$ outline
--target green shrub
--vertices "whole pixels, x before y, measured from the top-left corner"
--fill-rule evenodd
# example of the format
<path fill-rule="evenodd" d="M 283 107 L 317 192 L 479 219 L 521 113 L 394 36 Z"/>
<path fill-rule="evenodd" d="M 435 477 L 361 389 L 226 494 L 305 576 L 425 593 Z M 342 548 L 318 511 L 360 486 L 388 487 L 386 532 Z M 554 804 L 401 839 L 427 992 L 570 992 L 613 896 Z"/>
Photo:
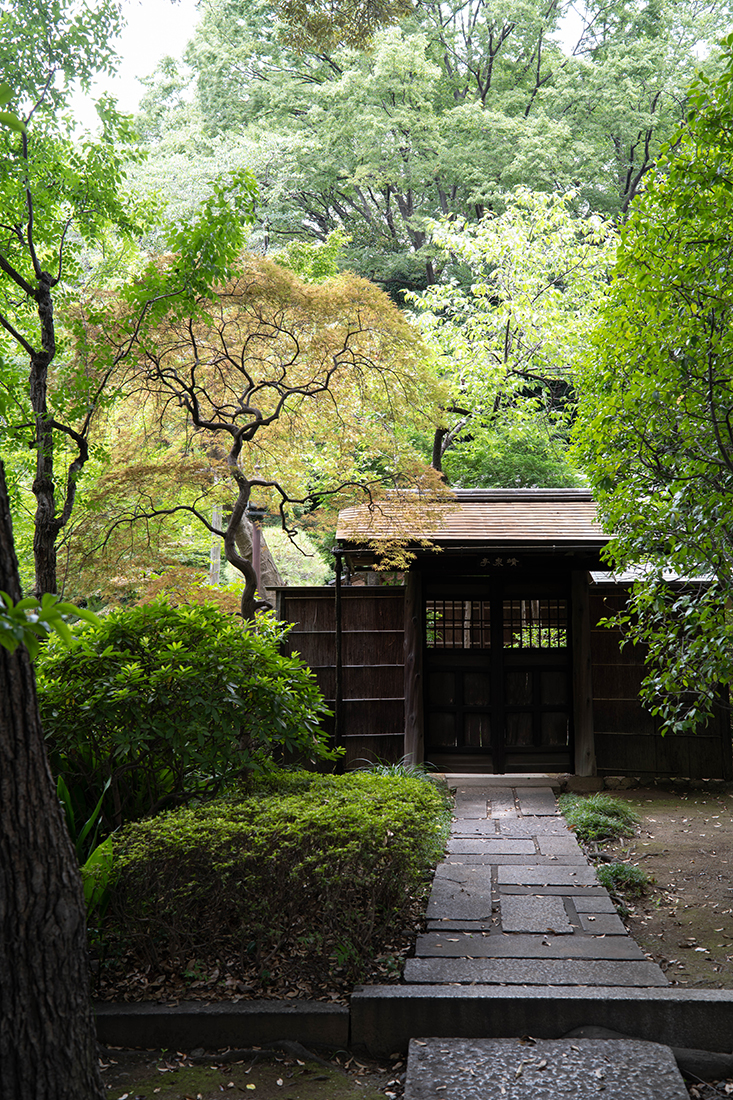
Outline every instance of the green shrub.
<path fill-rule="evenodd" d="M 430 871 L 443 852 L 450 821 L 444 798 L 434 786 L 417 779 L 356 772 L 341 776 L 295 772 L 264 777 L 247 796 L 226 795 L 200 806 L 178 809 L 126 827 L 115 838 L 114 884 L 108 926 L 113 939 L 150 964 L 196 957 L 254 961 L 263 974 L 272 956 L 287 954 L 293 973 L 320 973 L 336 968 L 351 978 L 358 977 L 365 963 L 389 945 L 413 908 L 415 892 L 426 888 Z"/>
<path fill-rule="evenodd" d="M 112 612 L 97 625 L 78 624 L 69 647 L 49 644 L 37 658 L 39 700 L 53 771 L 64 776 L 77 817 L 89 812 L 108 780 L 112 813 L 107 810 L 106 829 L 196 795 L 208 797 L 239 772 L 260 769 L 274 750 L 316 758 L 332 757 L 318 722 L 326 708 L 311 673 L 298 659 L 282 656 L 278 648 L 286 630 L 271 617 L 259 616 L 256 624 L 246 624 L 211 605 L 173 607 L 162 599 L 133 609 Z M 92 805 L 78 806 L 87 798 Z"/>
<path fill-rule="evenodd" d="M 379 760 L 375 762 L 367 760 L 358 760 L 354 763 L 360 766 L 355 770 L 366 771 L 374 774 L 392 777 L 407 777 L 433 785 L 442 794 L 447 808 L 452 809 L 454 801 L 444 775 L 433 770 L 433 765 L 426 763 L 409 763 L 407 757 L 402 757 L 399 762 L 389 763 Z"/>
<path fill-rule="evenodd" d="M 558 799 L 560 809 L 579 841 L 586 843 L 615 839 L 624 836 L 632 836 L 639 821 L 638 815 L 628 803 L 604 794 L 594 794 L 583 797 L 571 794 L 563 794 Z"/>
<path fill-rule="evenodd" d="M 653 881 L 651 877 L 639 867 L 627 863 L 615 862 L 600 866 L 596 869 L 598 878 L 602 885 L 611 893 L 618 894 L 629 897 L 641 897 L 647 892 Z"/>

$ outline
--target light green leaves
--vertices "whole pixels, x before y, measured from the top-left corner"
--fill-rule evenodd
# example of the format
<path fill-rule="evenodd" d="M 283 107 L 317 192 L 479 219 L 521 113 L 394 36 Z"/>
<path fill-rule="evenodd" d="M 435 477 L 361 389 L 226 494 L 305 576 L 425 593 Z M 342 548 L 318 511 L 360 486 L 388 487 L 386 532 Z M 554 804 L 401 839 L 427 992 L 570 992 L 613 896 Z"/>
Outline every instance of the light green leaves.
<path fill-rule="evenodd" d="M 485 216 L 477 226 L 450 219 L 433 225 L 433 241 L 442 250 L 450 279 L 412 298 L 420 313 L 420 326 L 439 347 L 455 405 L 470 413 L 462 450 L 469 477 L 457 462 L 450 471 L 463 484 L 501 484 L 534 483 L 547 463 L 532 461 L 526 451 L 542 448 L 537 426 L 544 408 L 552 410 L 543 423 L 546 437 L 552 434 L 551 420 L 562 411 L 561 395 L 569 391 L 613 254 L 615 244 L 612 229 L 599 218 L 577 216 L 572 210 L 574 195 L 550 196 L 517 188 L 504 214 Z M 525 436 L 525 459 L 511 473 L 491 457 L 491 436 L 500 438 L 502 451 L 517 432 Z"/>
<path fill-rule="evenodd" d="M 23 134 L 26 130 L 25 124 L 14 113 L 6 111 L 0 111 L 0 125 Z M 9 85 L 5 82 L 0 82 L 0 106 L 5 106 L 10 103 L 13 97 L 13 92 Z"/>
<path fill-rule="evenodd" d="M 718 80 L 700 79 L 689 92 L 690 120 L 658 169 L 650 174 L 622 232 L 617 262 L 580 381 L 580 414 L 576 434 L 578 452 L 589 473 L 608 529 L 614 532 L 608 556 L 616 570 L 639 569 L 644 577 L 635 587 L 630 614 L 622 620 L 630 637 L 648 646 L 648 674 L 641 695 L 666 731 L 695 731 L 713 712 L 719 684 L 733 681 L 728 601 L 733 570 L 733 535 L 729 521 L 733 492 L 733 199 L 730 185 L 733 178 L 733 54 L 728 44 Z M 688 583 L 670 583 L 670 570 Z"/>
<path fill-rule="evenodd" d="M 44 594 L 40 602 L 35 597 L 28 597 L 15 603 L 7 593 L 0 591 L 0 644 L 12 654 L 20 644 L 25 645 L 32 660 L 37 655 L 40 645 L 52 632 L 56 632 L 65 644 L 71 644 L 72 636 L 67 619 L 81 619 L 97 625 L 100 621 L 93 613 L 65 602 L 50 594 Z"/>

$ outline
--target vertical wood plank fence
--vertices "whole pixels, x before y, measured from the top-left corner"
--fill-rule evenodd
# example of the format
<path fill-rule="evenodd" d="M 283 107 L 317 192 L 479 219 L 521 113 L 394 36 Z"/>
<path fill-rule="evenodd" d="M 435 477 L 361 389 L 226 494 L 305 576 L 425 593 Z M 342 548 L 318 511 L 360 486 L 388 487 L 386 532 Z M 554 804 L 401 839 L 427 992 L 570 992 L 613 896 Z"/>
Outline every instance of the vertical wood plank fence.
<path fill-rule="evenodd" d="M 341 589 L 342 623 L 342 689 L 340 738 L 346 751 L 344 761 L 347 766 L 359 760 L 397 762 L 404 754 L 405 717 L 404 660 L 405 609 L 403 587 L 345 587 Z M 312 588 L 278 589 L 277 611 L 280 618 L 294 624 L 287 641 L 288 651 L 299 655 L 312 670 L 331 710 L 336 710 L 336 617 L 334 588 Z M 332 717 L 325 726 L 332 737 L 337 734 Z"/>

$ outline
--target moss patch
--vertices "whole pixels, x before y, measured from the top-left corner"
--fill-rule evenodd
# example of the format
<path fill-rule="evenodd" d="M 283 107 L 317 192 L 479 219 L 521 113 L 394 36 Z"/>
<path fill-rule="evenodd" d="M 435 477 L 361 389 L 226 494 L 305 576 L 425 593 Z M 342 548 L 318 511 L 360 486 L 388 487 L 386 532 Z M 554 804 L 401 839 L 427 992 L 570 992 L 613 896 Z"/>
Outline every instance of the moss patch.
<path fill-rule="evenodd" d="M 366 1100 L 384 1100 L 385 1092 L 400 1069 L 393 1069 L 388 1063 L 360 1062 L 348 1056 L 341 1056 L 342 1063 L 350 1062 L 348 1074 L 341 1071 L 337 1065 L 330 1067 L 279 1056 L 256 1062 L 249 1060 L 239 1063 L 208 1066 L 193 1065 L 184 1056 L 155 1052 L 109 1051 L 103 1063 L 102 1077 L 110 1100 L 143 1100 L 220 1100 L 224 1097 L 251 1097 L 255 1100 L 352 1100 L 356 1097 Z"/>

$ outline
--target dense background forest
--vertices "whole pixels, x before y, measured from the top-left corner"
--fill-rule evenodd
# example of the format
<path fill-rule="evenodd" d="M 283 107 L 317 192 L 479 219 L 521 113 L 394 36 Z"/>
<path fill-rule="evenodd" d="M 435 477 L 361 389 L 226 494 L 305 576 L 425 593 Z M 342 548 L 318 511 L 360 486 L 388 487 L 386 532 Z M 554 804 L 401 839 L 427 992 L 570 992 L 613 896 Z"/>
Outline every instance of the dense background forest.
<path fill-rule="evenodd" d="M 721 70 L 719 40 L 731 21 L 727 4 L 612 0 L 577 8 L 551 0 L 310 4 L 205 0 L 183 61 L 165 58 L 148 80 L 137 118 L 130 120 L 103 101 L 98 135 L 82 136 L 68 114 L 68 90 L 113 66 L 118 7 L 106 2 L 93 14 L 63 4 L 52 13 L 24 0 L 3 25 L 4 74 L 27 133 L 6 133 L 2 403 L 2 444 L 25 585 L 98 601 L 128 599 L 206 579 L 212 545 L 222 540 L 232 580 L 247 569 L 247 504 L 263 505 L 282 574 L 295 580 L 322 580 L 335 511 L 343 502 L 397 487 L 434 491 L 441 486 L 584 485 L 587 475 L 566 445 L 576 409 L 577 386 L 612 268 L 617 237 L 661 152 L 678 143 L 694 72 Z M 33 77 L 17 52 L 19 26 L 35 27 Z M 303 557 L 278 529 L 284 524 L 314 557 Z"/>

